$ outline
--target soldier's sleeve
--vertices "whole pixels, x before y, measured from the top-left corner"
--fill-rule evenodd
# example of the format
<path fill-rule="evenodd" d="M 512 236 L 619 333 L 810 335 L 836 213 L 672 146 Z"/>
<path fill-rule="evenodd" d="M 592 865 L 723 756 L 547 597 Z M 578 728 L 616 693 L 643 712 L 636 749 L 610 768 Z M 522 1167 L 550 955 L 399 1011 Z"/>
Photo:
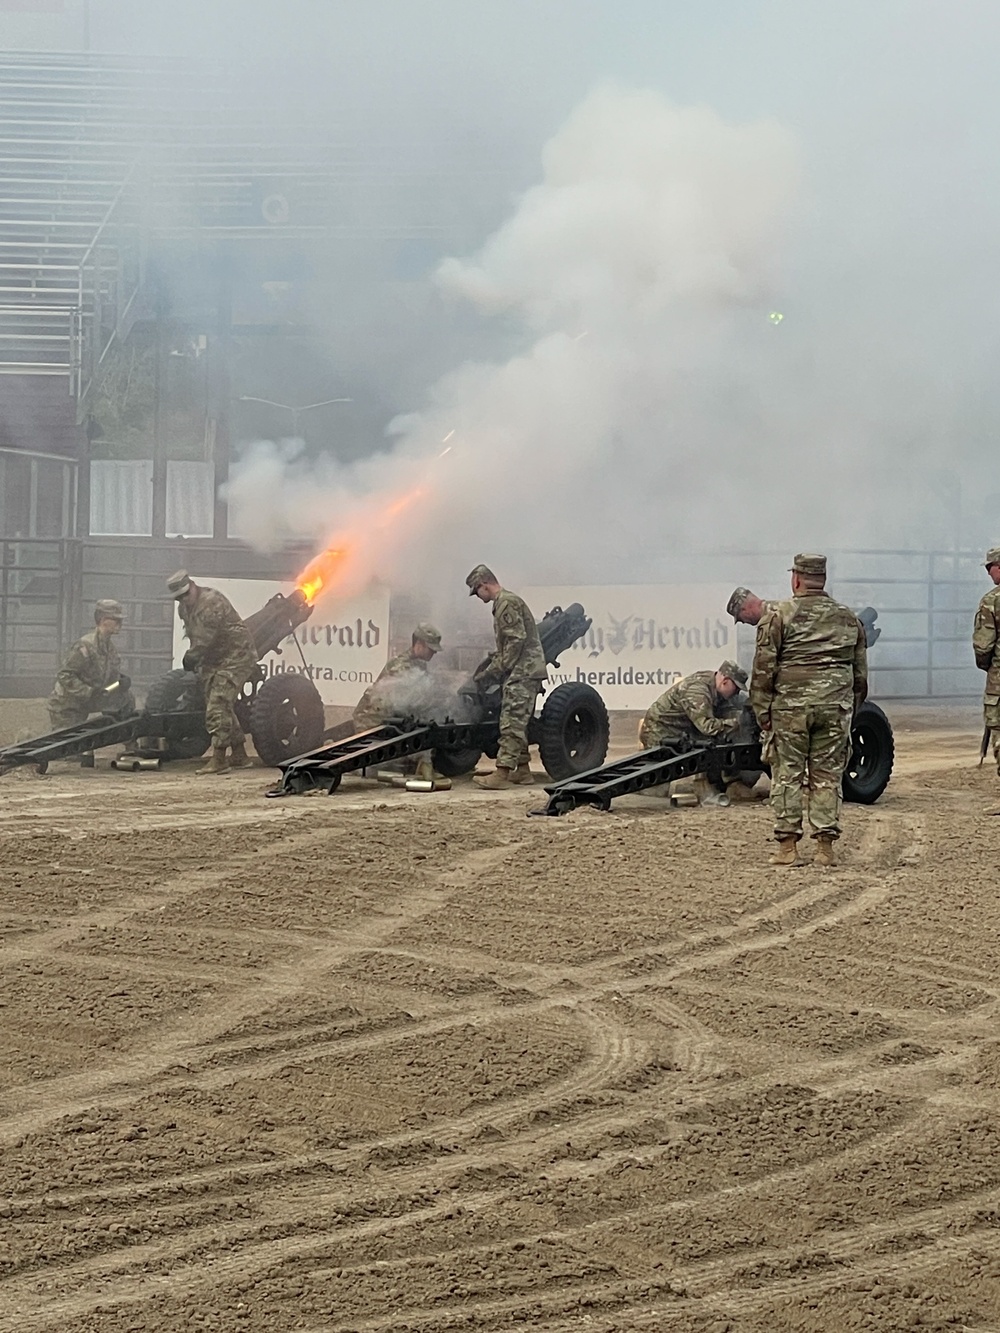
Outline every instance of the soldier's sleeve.
<path fill-rule="evenodd" d="M 686 715 L 700 733 L 710 736 L 727 735 L 733 733 L 738 725 L 737 719 L 721 718 L 714 716 L 713 706 L 714 702 L 711 688 L 707 682 L 695 679 L 684 692 L 679 701 Z"/>
<path fill-rule="evenodd" d="M 760 727 L 765 730 L 769 729 L 771 724 L 770 714 L 774 696 L 778 663 L 783 635 L 783 623 L 777 609 L 769 609 L 762 617 L 757 629 L 756 642 L 749 695 L 750 703 Z"/>
<path fill-rule="evenodd" d="M 854 709 L 855 713 L 867 697 L 868 689 L 867 640 L 863 624 L 858 620 L 858 635 L 853 658 L 853 689 Z"/>
<path fill-rule="evenodd" d="M 984 671 L 989 671 L 993 661 L 998 637 L 997 614 L 992 598 L 987 595 L 981 601 L 976 614 L 973 636 L 973 646 L 977 667 Z"/>

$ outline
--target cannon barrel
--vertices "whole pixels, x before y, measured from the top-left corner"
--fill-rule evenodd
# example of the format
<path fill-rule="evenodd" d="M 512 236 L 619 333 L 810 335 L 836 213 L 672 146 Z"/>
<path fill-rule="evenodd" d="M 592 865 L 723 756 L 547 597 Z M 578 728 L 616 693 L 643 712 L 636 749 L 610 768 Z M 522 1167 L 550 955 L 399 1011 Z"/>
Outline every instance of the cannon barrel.
<path fill-rule="evenodd" d="M 313 608 L 299 588 L 287 596 L 278 592 L 268 600 L 263 607 L 246 618 L 245 623 L 254 641 L 258 660 L 278 649 L 280 644 L 311 616 Z"/>

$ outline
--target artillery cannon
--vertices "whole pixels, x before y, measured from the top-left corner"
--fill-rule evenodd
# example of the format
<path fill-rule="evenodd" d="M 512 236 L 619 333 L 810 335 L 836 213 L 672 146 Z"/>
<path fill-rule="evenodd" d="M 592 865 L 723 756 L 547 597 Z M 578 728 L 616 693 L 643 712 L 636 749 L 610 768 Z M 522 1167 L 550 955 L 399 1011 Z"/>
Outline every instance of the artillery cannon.
<path fill-rule="evenodd" d="M 427 721 L 410 717 L 390 717 L 381 725 L 320 747 L 279 764 L 283 776 L 270 795 L 297 794 L 313 790 L 335 791 L 344 775 L 432 749 L 436 769 L 449 777 L 472 771 L 483 752 L 494 759 L 498 751 L 502 686 L 483 691 L 471 681 L 459 692 L 455 711 L 466 720 Z M 553 778 L 568 778 L 604 763 L 609 741 L 608 713 L 602 698 L 588 683 L 566 681 L 547 694 L 539 713 L 529 722 L 528 743 L 537 744 L 546 770 Z M 585 634 L 592 624 L 579 602 L 565 608 L 555 607 L 537 622 L 545 663 L 557 667 L 559 655 Z"/>
<path fill-rule="evenodd" d="M 615 760 L 546 787 L 548 803 L 531 814 L 559 816 L 587 803 L 607 811 L 614 799 L 683 778 L 704 773 L 714 784 L 720 784 L 724 774 L 738 774 L 750 783 L 770 768 L 762 757 L 761 734 L 748 704 L 741 708 L 741 731 L 729 739 L 706 738 L 704 742 L 651 748 Z M 871 805 L 882 795 L 891 777 L 894 759 L 894 741 L 890 721 L 876 704 L 866 701 L 859 707 L 852 722 L 851 735 L 852 749 L 843 777 L 844 800 Z"/>
<path fill-rule="evenodd" d="M 183 670 L 172 670 L 152 684 L 142 711 L 123 716 L 98 715 L 74 727 L 63 728 L 35 739 L 0 749 L 0 772 L 31 764 L 43 771 L 50 762 L 111 745 L 131 744 L 133 757 L 160 760 L 200 758 L 211 742 L 205 723 L 205 702 L 199 676 Z M 290 672 L 267 677 L 258 661 L 235 706 L 241 727 L 252 735 L 255 747 L 264 763 L 271 765 L 322 742 L 325 730 L 325 714 L 319 692 L 307 675 Z M 286 596 L 278 592 L 245 621 L 254 641 L 259 660 L 271 652 L 281 653 L 281 643 L 309 618 L 313 609 L 299 589 Z"/>

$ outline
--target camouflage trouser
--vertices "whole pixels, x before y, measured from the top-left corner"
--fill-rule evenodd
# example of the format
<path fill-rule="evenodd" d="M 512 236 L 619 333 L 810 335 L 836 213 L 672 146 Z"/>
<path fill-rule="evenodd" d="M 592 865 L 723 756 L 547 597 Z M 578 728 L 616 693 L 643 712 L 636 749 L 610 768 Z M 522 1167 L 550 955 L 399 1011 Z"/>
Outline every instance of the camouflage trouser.
<path fill-rule="evenodd" d="M 988 694 L 984 699 L 984 718 L 986 727 L 990 729 L 993 753 L 997 766 L 998 775 L 1000 775 L 1000 698 Z"/>
<path fill-rule="evenodd" d="M 507 681 L 503 687 L 501 709 L 499 721 L 499 746 L 496 765 L 513 770 L 529 762 L 529 753 L 526 732 L 534 711 L 535 703 L 541 684 L 537 679 Z"/>
<path fill-rule="evenodd" d="M 244 742 L 244 735 L 234 712 L 234 704 L 240 693 L 243 684 L 251 668 L 241 674 L 240 669 L 224 668 L 207 669 L 201 676 L 205 698 L 205 713 L 206 727 L 211 737 L 213 748 L 223 748 Z"/>
<path fill-rule="evenodd" d="M 48 705 L 50 724 L 53 730 L 80 725 L 99 710 L 83 705 L 76 705 L 67 703 L 60 707 Z M 130 688 L 124 695 L 117 691 L 108 696 L 108 701 L 99 711 L 117 716 L 124 716 L 137 710 L 134 695 Z"/>
<path fill-rule="evenodd" d="M 808 817 L 813 837 L 821 834 L 838 837 L 843 773 L 850 754 L 851 709 L 833 705 L 814 705 L 795 709 L 772 709 L 771 803 L 775 816 L 774 832 L 776 837 L 803 833 L 803 793 L 808 790 Z"/>

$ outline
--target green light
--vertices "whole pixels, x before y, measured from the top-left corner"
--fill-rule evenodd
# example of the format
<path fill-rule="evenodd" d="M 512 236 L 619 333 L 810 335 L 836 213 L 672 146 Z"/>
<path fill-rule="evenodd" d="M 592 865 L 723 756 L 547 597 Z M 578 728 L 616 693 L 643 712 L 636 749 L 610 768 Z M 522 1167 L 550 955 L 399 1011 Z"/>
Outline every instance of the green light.
<path fill-rule="evenodd" d="M 770 311 L 769 318 L 770 322 L 775 325 L 780 324 L 785 316 L 779 311 Z"/>

